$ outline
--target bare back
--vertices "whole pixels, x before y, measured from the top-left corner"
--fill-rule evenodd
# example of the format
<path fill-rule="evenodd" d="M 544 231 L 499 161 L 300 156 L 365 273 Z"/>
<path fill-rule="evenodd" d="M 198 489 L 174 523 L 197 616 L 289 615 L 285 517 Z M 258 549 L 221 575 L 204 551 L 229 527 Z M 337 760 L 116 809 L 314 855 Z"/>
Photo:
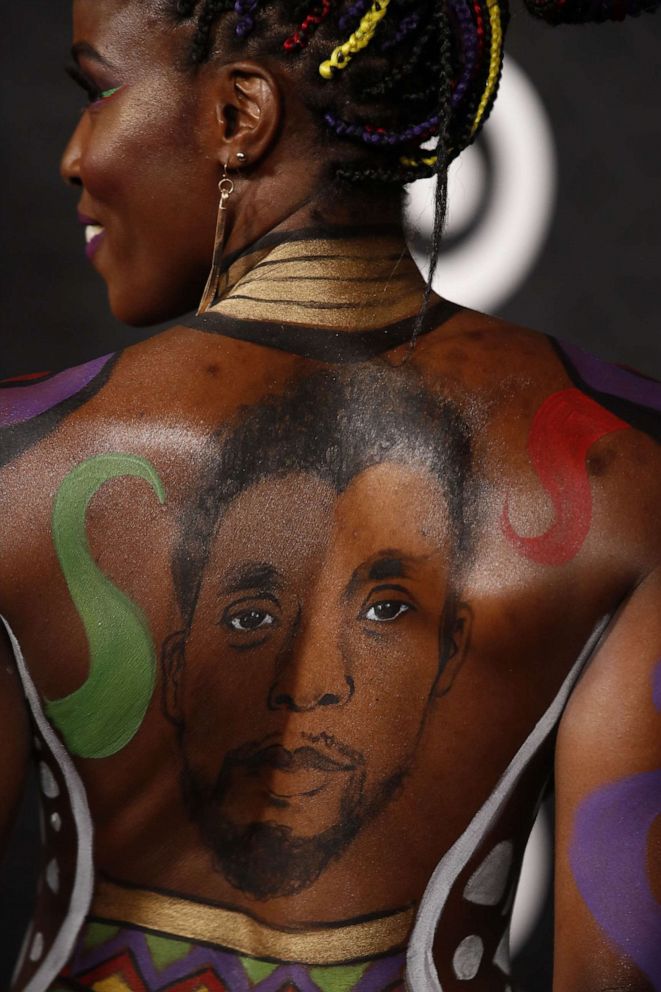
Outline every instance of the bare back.
<path fill-rule="evenodd" d="M 658 562 L 659 457 L 648 381 L 600 365 L 539 335 L 436 301 L 414 351 L 407 345 L 414 320 L 408 276 L 385 310 L 365 275 L 360 320 L 341 297 L 323 311 L 322 279 L 336 270 L 337 246 L 315 243 L 308 298 L 274 300 L 274 267 L 301 266 L 302 244 L 290 239 L 263 254 L 211 316 L 65 373 L 4 385 L 1 482 L 0 609 L 17 640 L 38 702 L 33 756 L 41 768 L 46 838 L 38 914 L 16 989 L 47 964 L 59 929 L 62 948 L 82 925 L 75 952 L 52 989 L 95 988 L 114 974 L 118 989 L 386 990 L 402 986 L 408 947 L 411 988 L 503 992 L 508 987 L 507 926 L 527 833 L 553 766 L 557 729 L 566 700 L 588 663 L 598 688 L 567 712 L 567 781 L 573 781 L 582 747 L 601 740 L 599 670 L 625 663 L 644 708 L 658 648 L 658 619 L 636 623 L 637 662 L 609 649 Z M 567 799 L 567 838 L 575 829 L 574 812 L 608 767 L 608 747 L 598 761 L 586 751 L 581 759 L 596 775 Z M 566 905 L 592 908 L 575 866 L 560 861 L 559 878 Z M 653 767 L 654 741 L 640 707 L 641 735 L 631 769 L 642 774 Z M 634 956 L 625 965 L 645 990 L 645 961 Z M 652 618 L 657 586 L 641 614 Z"/>

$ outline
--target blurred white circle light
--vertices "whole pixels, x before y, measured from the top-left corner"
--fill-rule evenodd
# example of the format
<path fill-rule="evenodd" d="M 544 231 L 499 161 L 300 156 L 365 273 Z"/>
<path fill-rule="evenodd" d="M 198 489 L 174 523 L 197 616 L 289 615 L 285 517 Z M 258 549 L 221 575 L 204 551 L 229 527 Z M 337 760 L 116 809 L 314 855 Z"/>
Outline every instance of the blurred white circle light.
<path fill-rule="evenodd" d="M 510 950 L 512 955 L 519 953 L 539 923 L 540 919 L 550 895 L 553 870 L 553 840 L 548 804 L 543 804 L 538 814 L 527 844 L 512 914 L 510 933 Z"/>
<path fill-rule="evenodd" d="M 506 57 L 499 94 L 493 112 L 478 143 L 466 149 L 450 167 L 448 183 L 448 221 L 444 232 L 448 247 L 440 256 L 433 283 L 436 292 L 466 306 L 482 310 L 496 310 L 519 288 L 536 261 L 549 231 L 554 209 L 557 175 L 555 147 L 551 126 L 545 109 L 531 81 L 511 57 Z M 435 179 L 417 181 L 408 188 L 406 221 L 412 231 L 411 250 L 423 274 L 428 272 L 428 254 L 433 228 Z"/>

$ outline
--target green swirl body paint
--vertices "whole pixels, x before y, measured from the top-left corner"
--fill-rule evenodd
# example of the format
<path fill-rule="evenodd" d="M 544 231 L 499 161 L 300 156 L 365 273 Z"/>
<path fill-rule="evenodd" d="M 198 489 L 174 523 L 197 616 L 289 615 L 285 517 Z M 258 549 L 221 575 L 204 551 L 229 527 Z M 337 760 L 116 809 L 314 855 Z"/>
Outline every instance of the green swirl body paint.
<path fill-rule="evenodd" d="M 93 559 L 86 532 L 86 511 L 93 496 L 108 480 L 127 476 L 141 478 L 150 484 L 162 505 L 165 501 L 165 489 L 156 471 L 146 459 L 129 454 L 113 453 L 93 457 L 80 464 L 65 477 L 55 497 L 52 516 L 52 531 L 55 548 L 70 594 L 83 623 L 89 646 L 90 675 L 81 687 L 66 697 L 46 702 L 46 713 L 62 735 L 70 752 L 85 758 L 103 758 L 116 754 L 134 737 L 141 724 L 155 689 L 156 655 L 148 623 L 142 611 L 105 576 Z"/>

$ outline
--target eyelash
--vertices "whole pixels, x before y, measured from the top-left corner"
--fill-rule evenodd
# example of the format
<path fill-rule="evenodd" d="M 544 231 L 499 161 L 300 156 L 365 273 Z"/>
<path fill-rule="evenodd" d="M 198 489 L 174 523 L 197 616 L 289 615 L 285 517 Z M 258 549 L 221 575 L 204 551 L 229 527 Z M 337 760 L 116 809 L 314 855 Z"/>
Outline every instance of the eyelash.
<path fill-rule="evenodd" d="M 87 93 L 89 106 L 96 104 L 113 95 L 118 91 L 119 87 L 112 88 L 102 91 L 97 87 L 82 73 L 75 67 L 71 66 L 67 66 L 65 70 L 70 77 Z"/>
<path fill-rule="evenodd" d="M 385 603 L 398 603 L 405 607 L 403 613 L 416 612 L 416 607 L 411 601 L 411 596 L 407 589 L 402 586 L 396 584 L 384 583 L 372 589 L 370 595 L 364 602 L 359 615 L 364 619 L 367 619 L 367 613 L 376 606 Z M 401 593 L 403 598 L 385 595 L 383 598 L 375 598 L 378 593 Z M 401 612 L 398 616 L 402 616 Z"/>

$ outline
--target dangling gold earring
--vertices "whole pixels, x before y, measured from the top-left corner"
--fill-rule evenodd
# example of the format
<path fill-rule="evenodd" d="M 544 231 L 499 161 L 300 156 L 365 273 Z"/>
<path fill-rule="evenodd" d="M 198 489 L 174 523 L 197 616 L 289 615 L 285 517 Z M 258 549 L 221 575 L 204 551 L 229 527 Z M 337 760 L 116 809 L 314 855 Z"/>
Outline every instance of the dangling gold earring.
<path fill-rule="evenodd" d="M 222 258 L 225 239 L 226 213 L 227 202 L 234 190 L 234 185 L 227 172 L 227 165 L 225 162 L 223 174 L 218 186 L 220 197 L 217 220 L 212 266 L 197 313 L 199 315 L 207 311 L 211 306 L 218 295 L 222 275 L 221 268 Z"/>

